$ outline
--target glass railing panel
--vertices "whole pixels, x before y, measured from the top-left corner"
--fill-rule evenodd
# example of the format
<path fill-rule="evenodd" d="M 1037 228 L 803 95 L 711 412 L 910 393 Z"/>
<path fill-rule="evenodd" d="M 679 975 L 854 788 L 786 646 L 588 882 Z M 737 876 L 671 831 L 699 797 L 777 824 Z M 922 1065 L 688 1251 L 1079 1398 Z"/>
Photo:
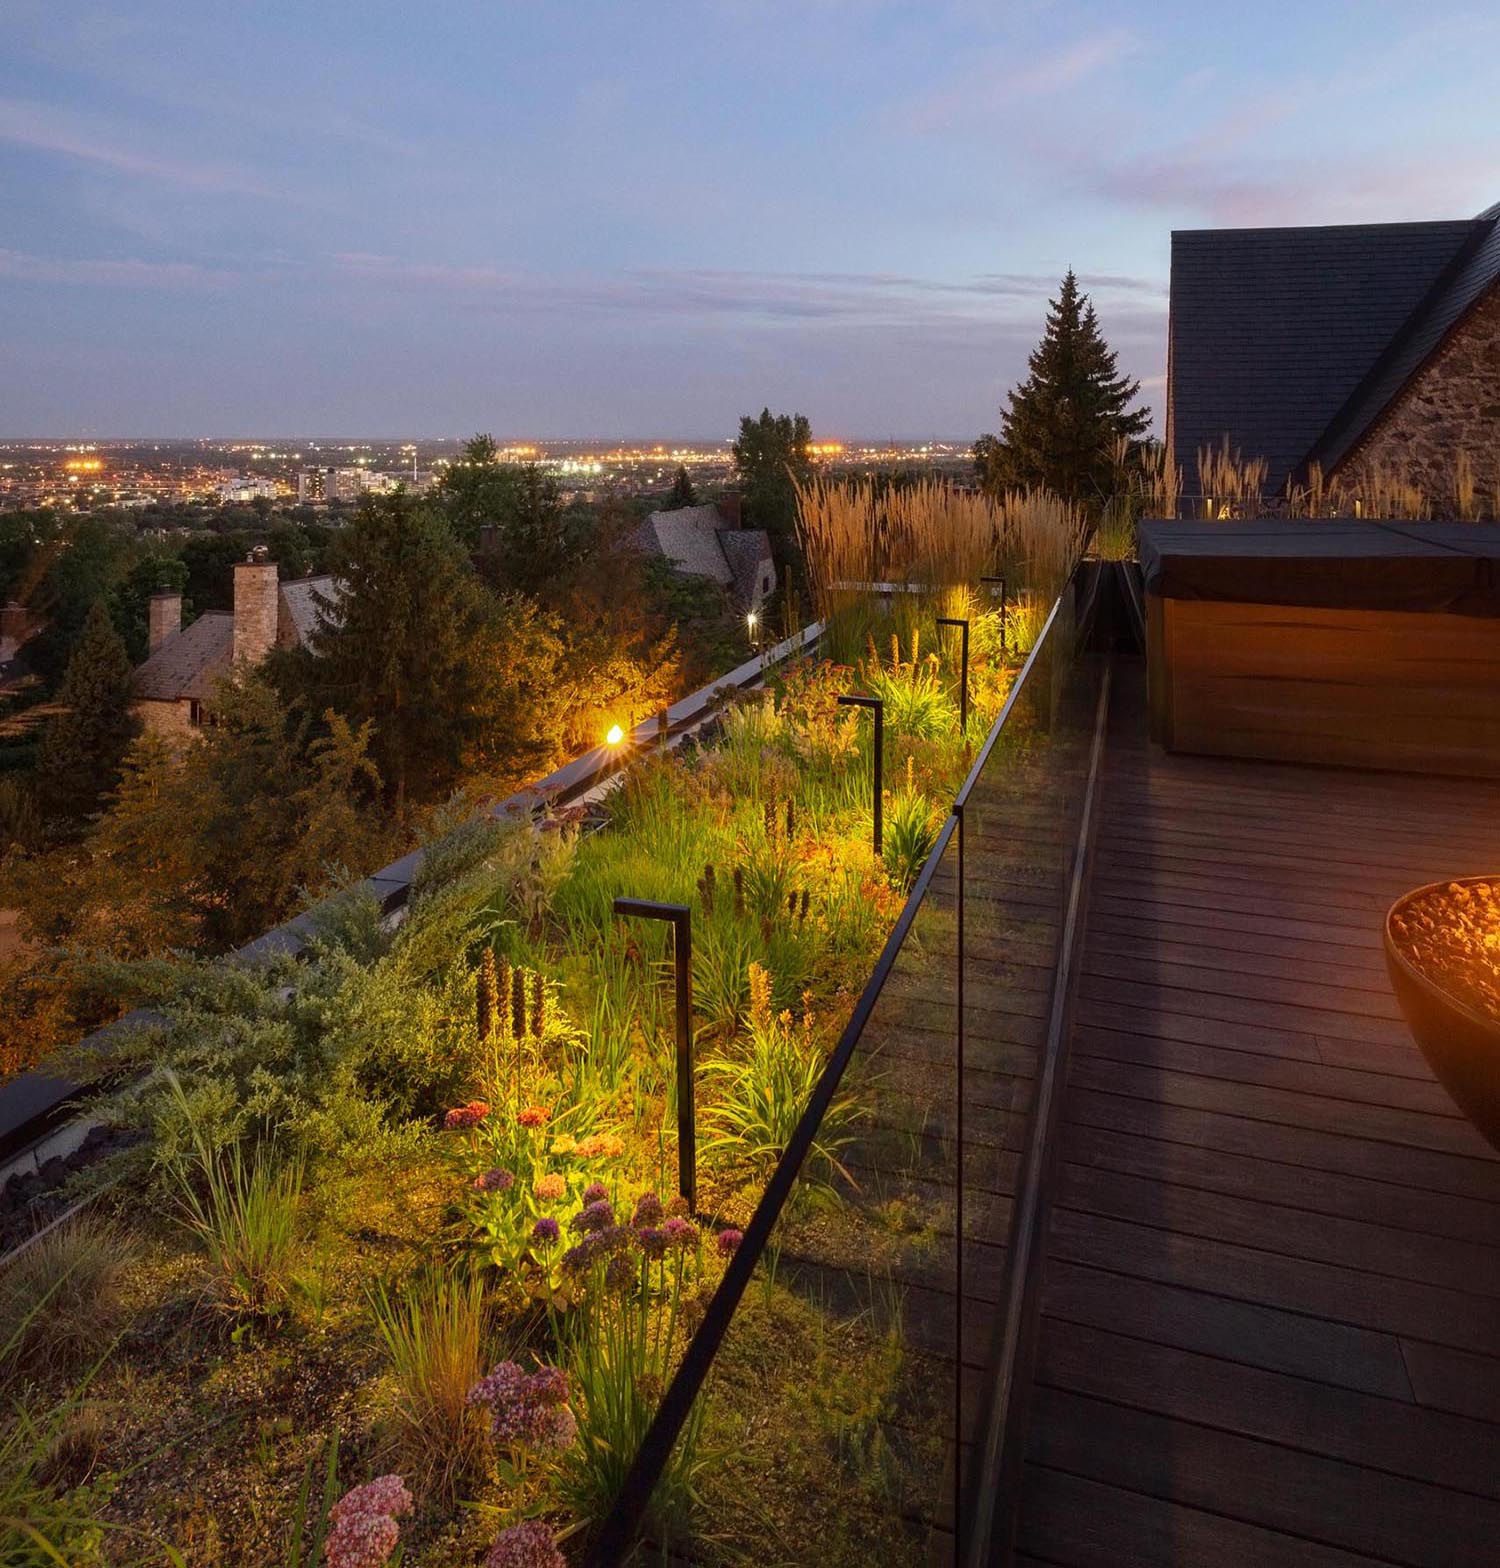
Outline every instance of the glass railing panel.
<path fill-rule="evenodd" d="M 957 861 L 949 827 L 924 876 L 925 890 L 801 1170 L 752 1269 L 709 1374 L 673 1447 L 649 1509 L 639 1560 L 705 1563 L 771 1562 L 845 1568 L 951 1559 L 956 1318 L 954 1287 Z"/>

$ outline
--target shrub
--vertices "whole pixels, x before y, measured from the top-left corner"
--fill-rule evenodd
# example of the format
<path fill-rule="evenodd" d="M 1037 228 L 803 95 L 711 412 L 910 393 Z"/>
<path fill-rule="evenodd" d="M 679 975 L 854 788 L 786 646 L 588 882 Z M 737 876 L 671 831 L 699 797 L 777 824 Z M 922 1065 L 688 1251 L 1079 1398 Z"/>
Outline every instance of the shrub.
<path fill-rule="evenodd" d="M 419 1275 L 393 1291 L 382 1283 L 371 1292 L 368 1303 L 396 1385 L 393 1419 L 394 1444 L 409 1472 L 419 1478 L 420 1488 L 451 1500 L 465 1481 L 476 1473 L 483 1454 L 483 1430 L 468 1400 L 484 1371 L 488 1320 L 481 1276 L 468 1270 L 435 1270 Z"/>
<path fill-rule="evenodd" d="M 77 1372 L 93 1360 L 119 1329 L 122 1313 L 120 1285 L 136 1250 L 127 1234 L 111 1222 L 82 1214 L 37 1237 L 5 1269 L 0 1278 L 0 1339 L 13 1342 L 2 1371 L 35 1377 Z"/>

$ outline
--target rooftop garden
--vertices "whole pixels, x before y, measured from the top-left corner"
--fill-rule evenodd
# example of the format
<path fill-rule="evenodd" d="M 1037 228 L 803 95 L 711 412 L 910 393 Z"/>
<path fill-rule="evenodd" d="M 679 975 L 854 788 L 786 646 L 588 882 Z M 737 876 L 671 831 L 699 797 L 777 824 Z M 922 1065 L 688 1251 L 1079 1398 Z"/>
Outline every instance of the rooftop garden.
<path fill-rule="evenodd" d="M 7 1562 L 283 1564 L 539 1564 L 582 1559 L 967 771 L 1081 545 L 1077 515 L 1040 495 L 996 503 L 923 484 L 882 497 L 855 485 L 812 485 L 800 496 L 804 541 L 824 629 L 818 654 L 776 668 L 679 750 L 628 760 L 617 786 L 586 804 L 510 821 L 459 807 L 437 825 L 406 906 L 393 919 L 357 887 L 319 905 L 307 950 L 254 963 L 167 959 L 102 964 L 96 980 L 159 1014 L 158 1025 L 121 1034 L 108 1061 L 113 1151 L 75 1176 L 66 1196 L 88 1205 L 32 1241 L 0 1273 L 0 1370 L 10 1408 L 0 1533 Z M 720 1560 L 815 1530 L 835 1562 L 890 1545 L 863 1491 L 890 1485 L 889 1469 L 870 1450 L 873 1417 L 910 1375 L 899 1339 L 788 1282 L 771 1281 L 751 1305 L 710 1400 L 698 1407 L 654 1501 L 648 1536 Z M 820 1129 L 792 1214 L 852 1250 L 873 1213 L 846 1156 L 881 1092 L 878 1067 L 847 1077 Z M 690 909 L 697 1189 L 691 1207 L 681 1190 L 671 929 L 614 912 L 620 896 Z M 872 844 L 873 724 L 848 693 L 884 702 L 883 844 Z M 878 1220 L 926 1245 L 938 1217 L 933 1203 Z M 960 723 L 961 641 L 938 617 L 968 620 L 967 733 Z M 1000 572 L 1004 598 L 978 580 Z"/>

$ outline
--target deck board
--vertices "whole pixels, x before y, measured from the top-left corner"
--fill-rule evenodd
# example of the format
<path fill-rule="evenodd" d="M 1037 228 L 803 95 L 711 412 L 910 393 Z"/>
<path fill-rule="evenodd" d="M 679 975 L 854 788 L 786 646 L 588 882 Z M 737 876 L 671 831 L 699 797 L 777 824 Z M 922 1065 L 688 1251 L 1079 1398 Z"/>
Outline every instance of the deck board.
<path fill-rule="evenodd" d="M 1418 883 L 1500 868 L 1500 789 L 1490 783 L 1167 755 L 1146 744 L 1141 674 L 1126 670 L 1114 702 L 1041 1280 L 1041 1299 L 1014 1560 L 1075 1568 L 1126 1565 L 1427 1565 L 1497 1561 L 1500 1535 L 1500 1159 L 1456 1111 L 1407 1035 L 1385 977 L 1380 928 L 1389 902 Z"/>

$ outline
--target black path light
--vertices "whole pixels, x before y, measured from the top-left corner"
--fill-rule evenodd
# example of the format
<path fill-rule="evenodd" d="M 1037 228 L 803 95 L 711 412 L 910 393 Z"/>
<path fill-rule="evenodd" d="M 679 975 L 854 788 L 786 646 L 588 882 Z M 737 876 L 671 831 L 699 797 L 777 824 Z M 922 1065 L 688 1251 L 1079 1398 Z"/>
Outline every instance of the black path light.
<path fill-rule="evenodd" d="M 870 709 L 874 714 L 873 777 L 873 844 L 877 857 L 883 854 L 883 700 L 866 695 L 848 694 L 837 697 L 838 704 Z"/>
<path fill-rule="evenodd" d="M 1000 610 L 1000 635 L 1002 651 L 1007 651 L 1007 587 L 1005 575 L 993 575 L 991 576 L 981 576 L 980 581 L 986 584 L 997 584 L 999 588 Z"/>
<path fill-rule="evenodd" d="M 968 619 L 949 617 L 936 617 L 936 625 L 940 627 L 949 626 L 961 628 L 961 688 L 960 697 L 961 731 L 966 736 L 968 707 L 970 623 Z"/>
<path fill-rule="evenodd" d="M 621 897 L 613 900 L 613 912 L 618 916 L 648 918 L 669 922 L 673 925 L 677 1061 L 676 1072 L 679 1154 L 679 1191 L 692 1212 L 696 1213 L 696 1153 L 694 1077 L 692 1043 L 692 972 L 691 909 L 685 905 Z"/>

